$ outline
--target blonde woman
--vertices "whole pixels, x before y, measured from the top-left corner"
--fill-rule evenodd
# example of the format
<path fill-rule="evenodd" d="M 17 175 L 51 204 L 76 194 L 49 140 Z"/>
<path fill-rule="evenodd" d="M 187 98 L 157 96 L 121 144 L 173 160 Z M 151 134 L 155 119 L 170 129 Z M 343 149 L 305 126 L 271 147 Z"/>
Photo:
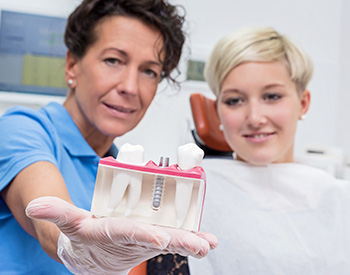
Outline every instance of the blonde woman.
<path fill-rule="evenodd" d="M 194 274 L 350 274 L 350 230 L 349 221 L 350 207 L 349 203 L 350 183 L 338 180 L 321 170 L 295 163 L 293 153 L 295 135 L 298 123 L 307 113 L 310 103 L 310 93 L 307 89 L 307 85 L 312 75 L 313 65 L 307 54 L 287 37 L 268 27 L 243 29 L 225 37 L 218 42 L 213 51 L 206 66 L 205 76 L 210 87 L 217 97 L 217 110 L 226 141 L 234 152 L 234 159 L 205 159 L 202 164 L 207 174 L 208 186 L 203 218 L 202 229 L 213 233 L 218 237 L 220 245 L 208 258 L 200 260 L 190 259 L 190 272 Z"/>

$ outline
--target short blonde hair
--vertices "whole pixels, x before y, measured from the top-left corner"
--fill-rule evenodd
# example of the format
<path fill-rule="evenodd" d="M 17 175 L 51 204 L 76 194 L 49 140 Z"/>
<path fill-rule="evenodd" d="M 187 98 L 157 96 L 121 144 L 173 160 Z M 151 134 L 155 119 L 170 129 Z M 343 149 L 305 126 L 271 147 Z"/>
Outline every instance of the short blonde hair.
<path fill-rule="evenodd" d="M 281 61 L 285 63 L 290 73 L 291 80 L 295 83 L 299 94 L 306 89 L 306 87 L 311 78 L 313 70 L 312 62 L 309 56 L 298 46 L 285 36 L 282 35 L 272 28 L 268 27 L 256 27 L 254 28 L 245 28 L 224 37 L 217 43 L 205 67 L 205 77 L 209 86 L 216 96 L 219 96 L 222 83 L 230 71 L 239 65 L 245 62 L 266 62 Z"/>

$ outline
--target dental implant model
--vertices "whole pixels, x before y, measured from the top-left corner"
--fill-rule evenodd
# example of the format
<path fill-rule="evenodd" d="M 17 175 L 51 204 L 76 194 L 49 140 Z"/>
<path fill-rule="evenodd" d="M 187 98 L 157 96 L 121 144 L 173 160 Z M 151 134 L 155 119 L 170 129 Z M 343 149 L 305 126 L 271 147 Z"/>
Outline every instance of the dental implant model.
<path fill-rule="evenodd" d="M 203 151 L 193 143 L 178 147 L 178 164 L 169 166 L 169 158 L 163 156 L 158 166 L 152 160 L 144 164 L 144 149 L 139 145 L 124 144 L 120 149 L 117 159 L 110 157 L 100 159 L 97 175 L 91 211 L 96 217 L 118 217 L 123 216 L 132 219 L 157 225 L 180 228 L 193 231 L 199 231 L 205 192 L 205 173 L 199 165 L 203 157 Z"/>

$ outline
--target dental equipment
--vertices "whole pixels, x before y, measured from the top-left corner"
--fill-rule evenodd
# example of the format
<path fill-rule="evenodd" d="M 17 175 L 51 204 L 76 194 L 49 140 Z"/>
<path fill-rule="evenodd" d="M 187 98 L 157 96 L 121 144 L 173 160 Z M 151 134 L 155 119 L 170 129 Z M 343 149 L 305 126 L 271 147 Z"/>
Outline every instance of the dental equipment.
<path fill-rule="evenodd" d="M 196 144 L 187 144 L 178 148 L 178 164 L 169 166 L 169 158 L 163 156 L 158 166 L 152 161 L 143 164 L 143 149 L 140 145 L 136 147 L 126 143 L 120 149 L 118 158 L 109 157 L 100 159 L 93 198 L 91 212 L 98 217 L 117 217 L 124 216 L 128 218 L 152 224 L 177 228 L 193 231 L 199 231 L 206 186 L 204 170 L 199 165 L 204 153 Z"/>

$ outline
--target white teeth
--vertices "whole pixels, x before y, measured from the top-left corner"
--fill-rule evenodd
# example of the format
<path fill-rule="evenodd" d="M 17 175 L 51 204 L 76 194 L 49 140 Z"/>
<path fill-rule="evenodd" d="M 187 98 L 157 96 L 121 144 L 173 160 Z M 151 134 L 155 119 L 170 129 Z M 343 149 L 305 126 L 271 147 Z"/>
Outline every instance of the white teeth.
<path fill-rule="evenodd" d="M 128 143 L 125 143 L 119 150 L 118 155 L 116 159 L 121 162 L 131 164 L 142 164 L 144 160 L 144 150 L 142 146 L 140 145 L 132 145 Z"/>
<path fill-rule="evenodd" d="M 133 173 L 133 174 L 130 179 L 129 193 L 128 198 L 126 203 L 125 216 L 129 216 L 133 211 L 136 207 L 138 203 L 140 200 L 142 189 L 142 182 L 143 174 L 139 173 Z"/>
<path fill-rule="evenodd" d="M 107 107 L 108 105 L 108 107 L 116 110 L 120 112 L 130 113 L 134 111 L 133 110 L 128 108 L 127 109 L 119 106 L 117 106 L 106 104 Z"/>
<path fill-rule="evenodd" d="M 204 151 L 197 146 L 197 145 L 193 143 L 189 143 L 178 147 L 178 158 L 177 163 L 181 170 L 186 170 L 199 166 L 204 156 Z"/>
<path fill-rule="evenodd" d="M 268 135 L 269 134 L 256 134 L 258 135 L 253 135 L 254 138 L 262 138 Z"/>
<path fill-rule="evenodd" d="M 125 216 L 129 216 L 135 208 L 140 199 L 142 188 L 142 174 L 137 172 L 115 170 L 111 190 L 110 199 L 108 205 L 107 212 L 112 213 L 119 204 L 123 197 L 125 193 L 128 186 L 129 186 L 128 198 L 126 203 Z M 144 160 L 144 150 L 141 145 L 137 145 L 133 146 L 126 142 L 120 149 L 118 153 L 117 160 L 124 163 L 133 164 L 142 164 Z"/>
<path fill-rule="evenodd" d="M 127 188 L 129 185 L 131 177 L 131 173 L 127 171 L 114 170 L 113 180 L 111 189 L 109 202 L 108 204 L 107 213 L 112 213 L 117 207 L 123 198 Z"/>
<path fill-rule="evenodd" d="M 114 107 L 114 109 L 121 112 L 130 113 L 133 111 L 129 109 L 117 108 L 119 107 Z"/>
<path fill-rule="evenodd" d="M 178 229 L 182 225 L 186 217 L 191 199 L 193 186 L 193 179 L 176 178 L 175 208 L 177 224 Z M 178 148 L 178 165 L 180 169 L 185 170 L 191 169 L 199 165 L 202 160 L 205 152 L 193 143 L 189 143 Z"/>
<path fill-rule="evenodd" d="M 191 199 L 193 186 L 193 179 L 176 178 L 176 185 L 175 202 L 176 224 L 177 228 L 181 227 L 186 217 Z"/>

